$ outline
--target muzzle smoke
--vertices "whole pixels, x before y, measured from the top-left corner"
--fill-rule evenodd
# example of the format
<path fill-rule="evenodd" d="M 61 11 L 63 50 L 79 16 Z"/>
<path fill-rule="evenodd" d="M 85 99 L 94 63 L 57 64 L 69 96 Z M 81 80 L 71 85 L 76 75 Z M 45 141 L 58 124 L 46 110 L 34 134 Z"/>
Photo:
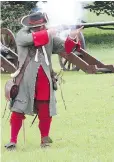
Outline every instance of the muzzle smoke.
<path fill-rule="evenodd" d="M 81 22 L 81 21 L 83 18 L 83 11 L 82 2 L 74 0 L 48 0 L 47 3 L 38 2 L 39 6 L 38 7 L 42 8 L 43 11 L 46 12 L 49 19 L 49 24 L 48 22 L 47 27 L 55 27 L 60 32 L 64 31 L 62 30 L 67 30 L 67 32 L 70 28 L 70 30 L 75 28 L 76 30 L 76 24 Z"/>
<path fill-rule="evenodd" d="M 83 10 L 82 3 L 80 1 L 72 0 L 47 0 L 49 1 L 45 4 L 45 8 L 44 8 L 49 18 L 50 24 L 52 26 L 57 26 L 62 24 L 67 25 L 76 25 L 77 22 L 80 22 L 83 16 Z"/>

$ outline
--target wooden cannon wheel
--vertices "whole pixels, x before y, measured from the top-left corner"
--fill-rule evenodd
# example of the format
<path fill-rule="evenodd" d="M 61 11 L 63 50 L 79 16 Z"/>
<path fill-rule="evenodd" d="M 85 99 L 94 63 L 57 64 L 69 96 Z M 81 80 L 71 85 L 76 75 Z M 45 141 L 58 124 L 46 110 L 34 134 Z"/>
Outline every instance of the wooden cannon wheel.
<path fill-rule="evenodd" d="M 59 61 L 61 68 L 65 71 L 79 71 L 79 68 L 76 67 L 76 65 L 74 65 L 64 58 L 60 56 L 59 57 Z M 81 48 L 85 49 L 85 42 L 83 34 L 80 32 L 78 36 L 79 39 L 81 43 Z M 75 52 L 76 55 L 79 55 L 79 58 L 81 56 L 79 52 Z"/>
<path fill-rule="evenodd" d="M 1 51 L 1 67 L 3 68 L 3 72 L 10 72 L 15 71 L 18 61 L 17 48 L 14 33 L 13 35 L 12 31 L 6 28 L 2 28 L 0 29 L 1 31 L 1 42 L 4 47 L 4 49 L 7 51 L 4 56 Z"/>
<path fill-rule="evenodd" d="M 8 48 L 9 48 L 16 53 L 17 53 L 17 49 L 14 33 L 13 35 L 12 31 L 6 28 L 1 28 L 1 43 Z"/>

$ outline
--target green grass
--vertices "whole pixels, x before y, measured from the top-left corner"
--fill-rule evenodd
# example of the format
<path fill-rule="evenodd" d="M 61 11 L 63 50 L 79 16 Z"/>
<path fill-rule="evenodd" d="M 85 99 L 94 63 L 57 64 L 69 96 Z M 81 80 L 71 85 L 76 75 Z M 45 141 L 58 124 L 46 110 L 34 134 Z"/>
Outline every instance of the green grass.
<path fill-rule="evenodd" d="M 114 141 L 113 139 L 114 133 L 114 74 L 87 75 L 81 71 L 79 72 L 65 72 L 63 77 L 66 83 L 62 85 L 64 96 L 65 101 L 67 106 L 67 110 L 65 110 L 61 97 L 60 90 L 58 90 L 56 94 L 57 98 L 58 116 L 54 117 L 53 120 L 51 132 L 51 136 L 54 141 L 52 147 L 46 150 L 41 150 L 39 146 L 40 142 L 40 138 L 39 131 L 37 127 L 37 119 L 31 129 L 30 124 L 33 118 L 28 116 L 25 122 L 26 139 L 26 143 L 24 146 L 23 139 L 23 133 L 22 129 L 19 135 L 19 139 L 17 151 L 12 153 L 6 151 L 3 147 L 4 144 L 8 142 L 9 136 L 9 121 L 6 122 L 6 118 L 8 115 L 8 109 L 5 117 L 2 121 L 2 162 L 33 162 L 31 161 L 40 162 L 52 162 L 68 162 L 72 161 L 85 162 L 91 162 L 95 161 L 106 162 L 113 162 L 114 158 L 113 154 L 114 152 Z M 2 88 L 5 82 L 9 77 L 6 75 L 2 75 Z M 54 56 L 53 60 L 55 64 L 55 69 L 59 66 L 58 64 L 57 57 Z M 2 113 L 3 115 L 4 103 L 4 97 L 2 97 Z M 111 55 L 109 51 L 109 59 Z"/>
<path fill-rule="evenodd" d="M 23 140 L 23 129 L 20 131 L 18 143 L 17 151 L 13 152 L 7 152 L 4 147 L 5 143 L 9 142 L 10 130 L 9 123 L 6 119 L 10 111 L 7 109 L 5 118 L 2 121 L 2 127 L 1 125 L 2 135 L 1 147 L 2 151 L 2 162 L 114 162 L 114 74 L 86 74 L 80 70 L 79 72 L 64 72 L 63 79 L 65 80 L 65 84 L 62 84 L 62 89 L 67 109 L 65 111 L 61 96 L 60 89 L 56 92 L 57 102 L 58 114 L 53 120 L 50 135 L 54 142 L 51 148 L 44 150 L 40 149 L 40 136 L 37 124 L 38 126 L 37 119 L 31 129 L 30 125 L 34 117 L 27 116 L 25 122 L 25 127 L 26 141 L 25 146 Z M 111 45 L 114 44 L 114 40 L 108 41 L 105 42 L 105 36 L 104 36 L 104 40 L 101 44 L 93 43 L 93 37 L 96 41 L 100 31 L 94 28 L 88 29 L 84 32 L 88 38 L 91 37 L 92 38 L 87 40 L 87 51 L 92 55 L 100 60 L 106 64 L 114 64 L 114 47 Z M 4 86 L 6 81 L 9 77 L 9 75 L 2 75 L 1 78 L 2 83 L 1 90 L 2 97 L 1 104 L 1 114 L 2 116 L 5 105 L 4 90 Z M 59 72 L 60 68 L 57 57 L 56 55 L 52 57 L 53 67 L 55 71 Z M 101 35 L 109 35 L 110 31 L 102 31 Z M 92 33 L 96 33 L 96 36 L 92 37 Z"/>
<path fill-rule="evenodd" d="M 114 30 L 104 30 L 96 28 L 92 27 L 94 28 L 85 28 L 83 31 L 84 36 L 85 38 L 86 44 L 89 49 L 89 47 L 91 48 L 97 46 L 99 47 L 99 45 L 103 47 L 101 48 L 109 48 L 114 47 Z M 105 14 L 99 15 L 101 16 L 96 16 L 96 14 L 91 12 L 87 12 L 86 10 L 85 15 L 86 19 L 84 20 L 88 22 L 88 23 L 95 22 L 101 22 L 114 21 L 114 17 L 109 16 Z M 107 27 L 111 27 L 113 26 L 105 26 Z M 112 27 L 114 28 L 114 26 Z"/>
<path fill-rule="evenodd" d="M 84 14 L 85 21 L 90 22 L 98 22 L 103 21 L 101 22 L 110 21 L 114 21 L 114 17 L 110 16 L 106 14 L 101 14 L 100 16 L 96 16 L 96 14 L 87 10 L 86 11 L 85 9 Z"/>

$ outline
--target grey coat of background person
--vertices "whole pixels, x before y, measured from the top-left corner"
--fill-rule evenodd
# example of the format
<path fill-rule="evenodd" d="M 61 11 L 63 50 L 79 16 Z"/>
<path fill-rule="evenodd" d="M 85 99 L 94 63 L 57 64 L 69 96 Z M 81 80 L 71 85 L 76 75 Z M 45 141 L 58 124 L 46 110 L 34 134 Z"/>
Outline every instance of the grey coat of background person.
<path fill-rule="evenodd" d="M 45 47 L 50 65 L 48 67 L 47 64 L 45 62 L 44 56 L 41 48 L 37 48 L 39 49 L 38 60 L 38 62 L 35 62 L 36 47 L 34 47 L 33 43 L 33 39 L 32 34 L 29 30 L 28 28 L 24 27 L 17 33 L 16 38 L 16 40 L 18 52 L 18 56 L 19 66 L 20 68 L 24 63 L 26 56 L 29 55 L 31 59 L 29 63 L 26 68 L 25 73 L 24 71 L 24 76 L 20 84 L 19 91 L 19 92 L 16 98 L 15 98 L 13 106 L 10 106 L 10 110 L 13 111 L 21 113 L 24 113 L 29 115 L 33 115 L 35 112 L 34 105 L 34 101 L 35 85 L 38 69 L 41 64 L 49 80 L 50 88 L 50 101 L 49 106 L 50 112 L 50 116 L 52 116 L 56 115 L 56 100 L 54 92 L 52 85 L 52 81 L 50 73 L 52 69 L 51 57 L 52 53 L 58 53 L 58 54 L 65 51 L 64 46 L 64 41 L 57 37 L 55 37 L 49 34 L 49 40 L 48 44 L 45 45 Z"/>

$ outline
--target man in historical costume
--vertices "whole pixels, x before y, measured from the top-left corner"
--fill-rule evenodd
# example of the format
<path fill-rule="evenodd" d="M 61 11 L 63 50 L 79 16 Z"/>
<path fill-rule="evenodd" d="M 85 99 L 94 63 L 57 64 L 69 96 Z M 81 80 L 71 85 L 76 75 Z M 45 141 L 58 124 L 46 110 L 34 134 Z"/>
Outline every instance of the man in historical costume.
<path fill-rule="evenodd" d="M 75 30 L 71 32 L 69 37 L 64 41 L 57 37 L 53 34 L 53 30 L 46 29 L 46 24 L 48 21 L 46 14 L 41 12 L 37 12 L 24 17 L 21 22 L 24 27 L 17 33 L 16 38 L 18 53 L 19 67 L 17 71 L 18 74 L 23 65 L 27 56 L 29 55 L 30 60 L 25 70 L 24 75 L 21 81 L 19 88 L 19 92 L 10 108 L 12 112 L 10 120 L 11 130 L 11 134 L 10 143 L 5 145 L 6 149 L 11 150 L 16 148 L 18 134 L 20 129 L 22 125 L 22 122 L 25 118 L 25 114 L 30 115 L 34 115 L 34 113 L 38 113 L 39 124 L 39 128 L 41 136 L 41 147 L 45 147 L 49 146 L 52 141 L 49 135 L 50 127 L 52 119 L 52 116 L 56 115 L 56 101 L 54 93 L 52 78 L 52 69 L 51 56 L 53 52 L 59 54 L 65 52 L 69 54 L 75 48 L 80 48 L 80 46 L 77 42 L 77 46 L 72 40 L 71 37 L 75 38 L 77 31 Z"/>

